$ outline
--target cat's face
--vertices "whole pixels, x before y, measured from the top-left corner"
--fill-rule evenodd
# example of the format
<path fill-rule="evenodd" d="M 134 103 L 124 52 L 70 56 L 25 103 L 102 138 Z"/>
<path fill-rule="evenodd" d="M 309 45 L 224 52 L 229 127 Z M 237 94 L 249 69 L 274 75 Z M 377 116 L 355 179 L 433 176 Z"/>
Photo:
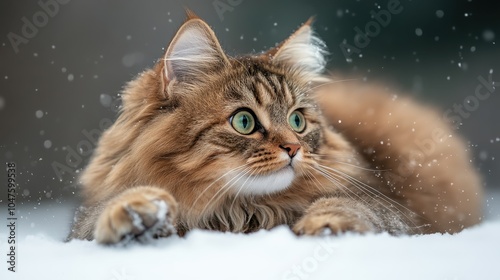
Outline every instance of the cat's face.
<path fill-rule="evenodd" d="M 233 188 L 241 194 L 263 194 L 272 193 L 287 188 L 297 176 L 304 172 L 304 165 L 320 143 L 321 133 L 320 120 L 314 104 L 307 96 L 310 87 L 291 75 L 284 73 L 277 68 L 273 71 L 265 68 L 263 64 L 256 60 L 232 61 L 230 67 L 219 74 L 217 82 L 211 80 L 202 82 L 194 94 L 188 94 L 182 98 L 181 107 L 171 114 L 165 114 L 164 119 L 183 118 L 182 127 L 189 128 L 178 134 L 179 140 L 189 143 L 191 155 L 183 160 L 201 164 L 195 170 L 217 166 L 216 170 L 228 188 Z"/>
<path fill-rule="evenodd" d="M 200 185 L 218 184 L 218 192 L 242 195 L 256 195 L 276 193 L 289 187 L 296 178 L 308 175 L 309 166 L 314 164 L 314 157 L 322 141 L 322 119 L 315 104 L 309 96 L 313 86 L 324 66 L 323 52 L 319 40 L 313 36 L 309 24 L 305 25 L 279 46 L 262 55 L 237 58 L 231 58 L 225 55 L 210 28 L 200 19 L 194 18 L 189 20 L 181 27 L 168 49 L 161 66 L 156 69 L 160 79 L 161 93 L 155 98 L 142 100 L 143 103 L 156 103 L 157 110 L 140 137 L 146 144 L 141 147 L 154 155 L 152 164 L 170 166 L 165 172 L 177 172 L 203 183 Z M 125 103 L 134 98 L 125 96 Z"/>

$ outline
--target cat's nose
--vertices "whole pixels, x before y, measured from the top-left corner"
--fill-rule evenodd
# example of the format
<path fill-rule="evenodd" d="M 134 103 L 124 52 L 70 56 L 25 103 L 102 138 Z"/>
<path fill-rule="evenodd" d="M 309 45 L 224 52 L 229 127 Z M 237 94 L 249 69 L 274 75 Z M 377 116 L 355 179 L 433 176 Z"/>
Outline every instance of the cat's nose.
<path fill-rule="evenodd" d="M 296 155 L 301 146 L 300 145 L 299 143 L 287 143 L 285 144 L 279 146 L 279 147 L 286 151 L 287 151 L 288 155 L 292 158 Z"/>

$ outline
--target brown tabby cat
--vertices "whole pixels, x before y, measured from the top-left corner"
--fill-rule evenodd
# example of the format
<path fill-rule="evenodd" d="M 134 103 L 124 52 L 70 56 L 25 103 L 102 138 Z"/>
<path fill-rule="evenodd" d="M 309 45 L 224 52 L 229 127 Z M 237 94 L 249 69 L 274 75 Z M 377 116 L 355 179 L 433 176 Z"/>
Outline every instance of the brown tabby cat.
<path fill-rule="evenodd" d="M 188 18 L 176 34 L 161 61 L 129 83 L 123 92 L 123 110 L 116 122 L 102 136 L 93 158 L 81 177 L 84 200 L 69 238 L 95 239 L 100 243 L 110 244 L 132 239 L 143 240 L 176 233 L 181 235 L 194 228 L 236 232 L 250 232 L 286 224 L 296 233 L 310 235 L 333 234 L 347 231 L 404 234 L 441 232 L 456 232 L 481 221 L 482 190 L 479 177 L 470 163 L 466 146 L 439 117 L 434 111 L 377 86 L 330 81 L 322 75 L 325 64 L 323 42 L 314 36 L 309 20 L 283 43 L 261 55 L 230 57 L 224 53 L 214 33 L 206 23 L 189 12 Z"/>

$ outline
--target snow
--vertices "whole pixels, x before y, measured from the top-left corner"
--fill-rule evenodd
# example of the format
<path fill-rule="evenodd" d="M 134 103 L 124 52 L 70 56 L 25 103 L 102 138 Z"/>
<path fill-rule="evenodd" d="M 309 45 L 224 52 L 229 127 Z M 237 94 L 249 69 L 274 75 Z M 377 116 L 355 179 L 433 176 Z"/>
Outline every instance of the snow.
<path fill-rule="evenodd" d="M 500 257 L 500 218 L 496 216 L 482 224 L 453 235 L 435 234 L 431 235 L 394 237 L 387 234 L 346 234 L 334 237 L 297 237 L 286 227 L 282 226 L 269 231 L 261 231 L 251 234 L 236 234 L 195 230 L 183 238 L 175 236 L 154 241 L 148 244 L 131 244 L 127 246 L 101 246 L 92 241 L 75 240 L 68 243 L 62 242 L 72 214 L 68 206 L 30 207 L 25 205 L 18 213 L 21 218 L 17 239 L 17 272 L 13 273 L 7 270 L 5 251 L 7 236 L 3 229 L 0 233 L 0 246 L 4 261 L 0 266 L 0 279 L 95 279 L 116 280 L 161 279 L 438 279 L 500 279 L 500 272 L 497 268 Z"/>
<path fill-rule="evenodd" d="M 415 34 L 418 36 L 422 36 L 423 32 L 421 28 L 416 28 L 415 30 Z"/>
<path fill-rule="evenodd" d="M 484 30 L 482 34 L 483 38 L 486 42 L 490 42 L 494 40 L 495 38 L 495 34 L 492 30 L 488 29 L 487 29 L 485 30 Z"/>
<path fill-rule="evenodd" d="M 44 114 L 42 110 L 38 110 L 35 112 L 35 116 L 39 119 L 42 118 Z"/>

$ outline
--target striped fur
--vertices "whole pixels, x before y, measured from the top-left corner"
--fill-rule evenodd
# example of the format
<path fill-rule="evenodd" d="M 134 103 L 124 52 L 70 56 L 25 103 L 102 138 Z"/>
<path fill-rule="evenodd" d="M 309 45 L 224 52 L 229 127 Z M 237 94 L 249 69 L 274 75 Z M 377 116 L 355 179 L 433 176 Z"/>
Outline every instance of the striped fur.
<path fill-rule="evenodd" d="M 83 204 L 69 238 L 97 239 L 101 243 L 116 243 L 129 234 L 139 235 L 128 212 L 138 213 L 145 224 L 158 210 L 153 202 L 161 200 L 171 205 L 168 219 L 180 235 L 194 228 L 239 232 L 249 232 L 286 224 L 299 234 L 321 234 L 326 227 L 332 231 L 387 231 L 393 233 L 455 232 L 480 221 L 481 192 L 479 178 L 468 162 L 463 143 L 458 136 L 436 145 L 431 154 L 416 158 L 416 164 L 409 173 L 398 169 L 408 151 L 415 149 L 415 142 L 407 141 L 408 133 L 387 125 L 389 114 L 395 121 L 388 123 L 402 127 L 417 126 L 419 140 L 432 136 L 431 123 L 447 134 L 451 131 L 432 111 L 407 99 L 395 99 L 376 86 L 368 88 L 350 83 L 330 83 L 319 86 L 318 82 L 327 80 L 321 74 L 324 64 L 322 44 L 313 34 L 309 22 L 276 48 L 257 56 L 228 57 L 222 50 L 212 30 L 199 18 L 191 14 L 172 41 L 164 57 L 155 67 L 140 74 L 126 86 L 123 95 L 123 110 L 114 124 L 102 136 L 93 158 L 81 176 Z M 252 111 L 260 125 L 253 134 L 243 135 L 235 131 L 230 123 L 231 117 L 242 108 Z M 303 114 L 307 123 L 304 132 L 294 132 L 288 121 L 290 114 L 297 110 Z M 297 155 L 291 160 L 283 146 L 289 143 L 300 144 Z M 294 171 L 291 180 L 278 176 L 283 173 L 284 167 Z M 437 159 L 443 164 L 427 168 L 422 166 Z M 379 145 L 380 141 L 389 141 L 392 145 Z"/>

